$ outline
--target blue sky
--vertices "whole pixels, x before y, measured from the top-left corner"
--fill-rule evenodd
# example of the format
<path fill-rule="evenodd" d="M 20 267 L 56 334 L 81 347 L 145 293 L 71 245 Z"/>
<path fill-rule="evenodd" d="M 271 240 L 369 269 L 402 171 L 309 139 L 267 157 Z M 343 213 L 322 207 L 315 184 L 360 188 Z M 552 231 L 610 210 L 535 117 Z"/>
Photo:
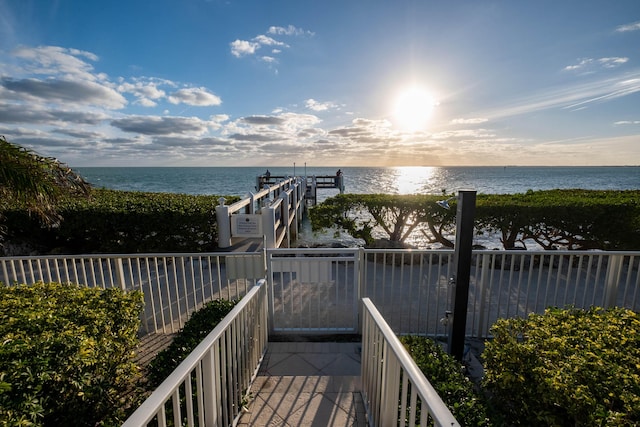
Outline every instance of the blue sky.
<path fill-rule="evenodd" d="M 0 0 L 0 133 L 9 140 L 74 166 L 288 166 L 294 163 L 318 166 L 588 165 L 640 165 L 640 0 L 550 0 L 387 1 L 143 0 Z"/>

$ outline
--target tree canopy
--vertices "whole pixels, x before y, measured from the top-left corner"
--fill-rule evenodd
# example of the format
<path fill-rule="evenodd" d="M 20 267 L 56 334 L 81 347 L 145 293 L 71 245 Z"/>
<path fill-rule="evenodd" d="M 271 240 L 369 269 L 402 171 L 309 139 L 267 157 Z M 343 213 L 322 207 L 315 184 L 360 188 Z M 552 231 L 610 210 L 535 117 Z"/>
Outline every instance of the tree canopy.
<path fill-rule="evenodd" d="M 545 249 L 583 249 L 640 250 L 640 190 L 617 191 L 571 189 L 561 190 L 528 191 L 522 194 L 479 194 L 476 202 L 475 233 L 496 233 L 505 249 L 526 249 L 528 244 L 534 243 Z M 445 209 L 435 203 L 444 196 L 429 195 L 348 194 L 342 194 L 328 199 L 311 210 L 310 217 L 313 231 L 335 228 L 341 229 L 371 245 L 376 237 L 404 244 L 412 234 L 419 233 L 423 242 L 438 243 L 447 248 L 453 247 L 453 234 L 455 230 L 456 203 L 452 202 L 451 209 Z"/>

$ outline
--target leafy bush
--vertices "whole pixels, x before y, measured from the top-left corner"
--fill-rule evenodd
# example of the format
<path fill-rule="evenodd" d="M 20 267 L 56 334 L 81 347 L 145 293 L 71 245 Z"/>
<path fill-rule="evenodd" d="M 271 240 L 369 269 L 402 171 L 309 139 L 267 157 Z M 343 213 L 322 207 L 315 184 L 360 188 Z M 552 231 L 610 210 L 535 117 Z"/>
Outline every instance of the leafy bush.
<path fill-rule="evenodd" d="M 475 391 L 473 383 L 463 374 L 463 366 L 447 353 L 431 338 L 412 336 L 401 336 L 400 340 L 421 370 L 459 422 L 465 426 L 488 426 L 492 425 L 487 415 L 487 410 L 483 398 Z"/>
<path fill-rule="evenodd" d="M 0 420 L 0 425 L 57 425 L 92 426 L 105 419 L 117 417 L 117 410 L 122 407 L 121 397 L 136 381 L 137 367 L 133 359 L 143 301 L 141 292 L 124 293 L 118 289 L 101 290 L 61 284 L 41 282 L 33 285 L 0 286 Z"/>
<path fill-rule="evenodd" d="M 568 309 L 548 309 L 543 315 L 531 314 L 528 318 L 500 319 L 492 327 L 494 339 L 487 343 L 483 355 L 485 362 L 485 376 L 483 384 L 493 403 L 512 425 L 639 425 L 640 418 L 640 314 L 621 308 L 608 309 L 592 308 L 588 310 Z"/>
<path fill-rule="evenodd" d="M 618 191 L 586 190 L 561 190 L 529 191 L 523 194 L 479 194 L 476 201 L 475 230 L 480 233 L 497 232 L 505 249 L 526 248 L 526 244 L 531 241 L 545 249 L 565 248 L 573 249 L 634 250 L 640 249 L 640 190 Z M 370 246 L 376 238 L 383 237 L 393 242 L 404 242 L 413 234 L 420 234 L 422 239 L 429 243 L 438 243 L 445 247 L 453 247 L 453 242 L 449 238 L 455 227 L 455 201 L 449 211 L 435 204 L 442 196 L 426 195 L 349 194 L 341 194 L 326 200 L 309 211 L 313 231 L 334 228 L 342 229 L 354 237 L 361 238 Z"/>
<path fill-rule="evenodd" d="M 215 211 L 218 196 L 135 192 L 94 189 L 90 199 L 71 198 L 61 201 L 57 209 L 63 219 L 57 227 L 43 228 L 38 221 L 30 217 L 23 207 L 17 206 L 4 212 L 8 231 L 7 240 L 14 243 L 27 243 L 43 252 L 59 251 L 65 253 L 135 253 L 158 252 L 193 252 L 213 250 L 217 244 L 217 227 Z"/>
<path fill-rule="evenodd" d="M 185 324 L 183 328 L 176 336 L 168 347 L 157 355 L 152 361 L 149 366 L 148 380 L 151 387 L 156 387 L 192 352 L 215 327 L 233 308 L 238 301 L 231 301 L 219 299 L 208 303 L 202 308 L 194 313 Z"/>

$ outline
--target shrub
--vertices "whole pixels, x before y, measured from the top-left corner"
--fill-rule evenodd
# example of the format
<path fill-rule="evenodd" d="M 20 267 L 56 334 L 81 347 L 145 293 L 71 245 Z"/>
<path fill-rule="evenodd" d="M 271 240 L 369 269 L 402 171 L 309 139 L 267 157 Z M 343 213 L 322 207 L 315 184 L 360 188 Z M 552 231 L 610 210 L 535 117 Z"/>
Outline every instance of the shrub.
<path fill-rule="evenodd" d="M 150 387 L 156 387 L 192 352 L 226 315 L 230 312 L 237 302 L 220 299 L 209 302 L 202 308 L 194 313 L 185 324 L 183 328 L 176 336 L 169 347 L 159 353 L 152 361 L 149 366 L 148 379 Z"/>
<path fill-rule="evenodd" d="M 487 410 L 483 398 L 475 391 L 474 384 L 464 375 L 463 366 L 441 348 L 442 347 L 430 338 L 414 336 L 401 336 L 400 340 L 425 376 L 451 411 L 460 424 L 466 426 L 490 426 L 491 423 L 487 415 Z"/>
<path fill-rule="evenodd" d="M 37 220 L 30 218 L 25 207 L 15 206 L 5 211 L 7 230 L 7 241 L 14 244 L 25 243 L 43 252 L 82 253 L 124 253 L 193 252 L 212 251 L 217 245 L 217 227 L 215 211 L 218 196 L 136 192 L 94 189 L 91 199 L 68 198 L 55 207 L 64 219 L 54 228 L 43 228 Z M 230 197 L 231 202 L 238 197 Z"/>
<path fill-rule="evenodd" d="M 28 286 L 0 287 L 0 420 L 0 425 L 59 425 L 92 426 L 105 419 L 117 417 L 117 410 L 124 405 L 120 397 L 136 382 L 137 368 L 133 360 L 143 301 L 140 292 L 123 293 L 120 289 L 99 290 L 55 283 L 38 283 Z"/>
<path fill-rule="evenodd" d="M 549 309 L 543 314 L 531 314 L 527 319 L 519 318 L 498 320 L 492 328 L 493 340 L 487 343 L 484 351 L 485 369 L 484 387 L 490 394 L 493 404 L 503 412 L 507 420 L 514 425 L 637 425 L 640 421 L 640 314 L 621 308 L 608 309 L 592 308 L 588 310 L 568 309 Z"/>

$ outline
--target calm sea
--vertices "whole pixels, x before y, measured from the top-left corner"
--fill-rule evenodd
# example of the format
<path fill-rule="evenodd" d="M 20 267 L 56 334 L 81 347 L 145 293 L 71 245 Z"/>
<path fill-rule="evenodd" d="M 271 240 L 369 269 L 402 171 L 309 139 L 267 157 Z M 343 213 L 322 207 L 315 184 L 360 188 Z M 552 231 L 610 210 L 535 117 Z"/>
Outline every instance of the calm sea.
<path fill-rule="evenodd" d="M 468 189 L 487 194 L 501 194 L 522 193 L 528 190 L 565 189 L 569 188 L 618 190 L 631 189 L 640 189 L 640 167 L 347 167 L 343 168 L 346 193 L 434 194 L 453 193 L 461 189 Z M 95 186 L 121 190 L 197 194 L 234 195 L 243 196 L 255 189 L 257 176 L 267 171 L 263 168 L 251 167 L 86 167 L 75 169 Z M 273 176 L 334 175 L 338 169 L 325 167 L 274 167 L 269 169 Z"/>

